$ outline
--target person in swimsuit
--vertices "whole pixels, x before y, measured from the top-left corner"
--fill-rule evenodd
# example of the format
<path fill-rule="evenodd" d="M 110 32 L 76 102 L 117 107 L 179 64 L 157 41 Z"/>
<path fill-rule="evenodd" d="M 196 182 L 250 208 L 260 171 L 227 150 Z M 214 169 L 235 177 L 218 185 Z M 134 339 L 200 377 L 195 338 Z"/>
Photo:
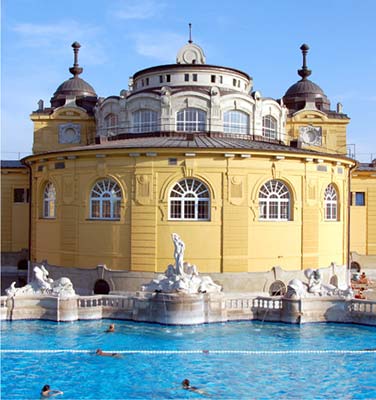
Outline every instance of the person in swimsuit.
<path fill-rule="evenodd" d="M 108 329 L 104 332 L 109 333 L 115 332 L 115 326 L 114 324 L 110 324 Z"/>
<path fill-rule="evenodd" d="M 44 385 L 41 391 L 41 398 L 48 398 L 63 394 L 63 392 L 58 390 L 52 390 L 50 389 L 50 385 Z"/>

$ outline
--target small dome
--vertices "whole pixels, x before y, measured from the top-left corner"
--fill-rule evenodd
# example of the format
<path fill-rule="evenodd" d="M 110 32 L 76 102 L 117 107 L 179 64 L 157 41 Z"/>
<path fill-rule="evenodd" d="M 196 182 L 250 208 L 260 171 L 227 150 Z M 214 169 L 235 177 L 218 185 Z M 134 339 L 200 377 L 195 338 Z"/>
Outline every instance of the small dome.
<path fill-rule="evenodd" d="M 53 96 L 53 98 L 60 96 L 97 96 L 93 87 L 84 80 L 76 76 L 67 80 L 60 85 L 57 89 Z"/>
<path fill-rule="evenodd" d="M 325 95 L 322 89 L 316 84 L 310 80 L 306 79 L 302 79 L 291 86 L 286 92 L 284 96 L 285 97 L 306 96 L 304 97 L 321 96 L 325 96 Z"/>
<path fill-rule="evenodd" d="M 83 107 L 89 111 L 93 109 L 97 100 L 97 94 L 91 85 L 77 76 L 82 73 L 83 69 L 78 64 L 78 51 L 81 45 L 77 42 L 73 42 L 72 46 L 74 50 L 74 65 L 69 70 L 73 75 L 73 77 L 63 82 L 57 89 L 51 99 L 51 103 L 52 107 L 59 107 L 64 105 L 67 97 L 76 97 L 76 104 Z"/>
<path fill-rule="evenodd" d="M 309 49 L 308 45 L 304 44 L 299 48 L 302 50 L 303 58 L 303 66 L 297 73 L 303 78 L 291 86 L 286 92 L 283 98 L 284 103 L 291 112 L 295 112 L 302 109 L 307 108 L 317 109 L 323 111 L 330 111 L 330 102 L 322 89 L 318 85 L 307 78 L 312 72 L 308 69 L 306 63 L 306 55 Z"/>

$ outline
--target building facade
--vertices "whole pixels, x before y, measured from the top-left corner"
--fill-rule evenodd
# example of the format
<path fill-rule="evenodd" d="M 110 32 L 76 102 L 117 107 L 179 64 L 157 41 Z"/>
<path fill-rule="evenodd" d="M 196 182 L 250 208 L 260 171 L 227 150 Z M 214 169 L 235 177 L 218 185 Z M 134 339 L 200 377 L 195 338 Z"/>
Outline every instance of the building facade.
<path fill-rule="evenodd" d="M 119 96 L 98 97 L 92 86 L 78 76 L 83 72 L 78 63 L 79 43 L 73 43 L 74 65 L 69 69 L 73 76 L 59 86 L 51 99 L 51 107 L 44 107 L 43 101 L 31 115 L 34 126 L 33 154 L 21 160 L 27 168 L 31 191 L 29 248 L 31 262 L 47 260 L 49 264 L 64 267 L 94 268 L 98 263 L 119 271 L 163 272 L 171 261 L 172 248 L 171 233 L 177 232 L 186 244 L 185 258 L 207 273 L 263 272 L 277 265 L 286 270 L 326 267 L 333 262 L 340 265 L 348 263 L 349 196 L 350 174 L 356 163 L 346 156 L 346 129 L 349 119 L 339 104 L 334 112 L 323 90 L 308 78 L 311 72 L 306 63 L 308 45 L 302 45 L 303 65 L 298 72 L 301 78 L 278 100 L 265 97 L 253 89 L 253 80 L 248 74 L 232 68 L 207 64 L 204 51 L 190 40 L 177 54 L 176 63 L 148 68 L 135 73 Z"/>

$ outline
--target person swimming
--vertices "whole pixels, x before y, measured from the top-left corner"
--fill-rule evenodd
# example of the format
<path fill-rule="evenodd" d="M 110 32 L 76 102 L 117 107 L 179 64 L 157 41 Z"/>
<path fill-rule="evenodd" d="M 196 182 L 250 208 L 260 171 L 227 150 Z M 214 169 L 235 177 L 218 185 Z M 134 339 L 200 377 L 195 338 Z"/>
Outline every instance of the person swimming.
<path fill-rule="evenodd" d="M 96 351 L 96 355 L 103 356 L 107 356 L 112 357 L 121 358 L 121 355 L 117 353 L 113 353 L 105 352 L 100 349 L 97 349 Z"/>
<path fill-rule="evenodd" d="M 190 385 L 190 381 L 188 379 L 184 379 L 182 382 L 182 387 L 185 391 L 186 390 L 201 394 L 205 394 L 206 393 L 202 390 L 196 387 Z"/>
<path fill-rule="evenodd" d="M 50 385 L 44 385 L 41 391 L 41 398 L 46 398 L 53 397 L 58 395 L 62 395 L 64 392 L 57 390 L 52 390 L 50 389 Z"/>
<path fill-rule="evenodd" d="M 115 326 L 114 324 L 110 324 L 108 329 L 104 332 L 109 333 L 115 332 Z"/>

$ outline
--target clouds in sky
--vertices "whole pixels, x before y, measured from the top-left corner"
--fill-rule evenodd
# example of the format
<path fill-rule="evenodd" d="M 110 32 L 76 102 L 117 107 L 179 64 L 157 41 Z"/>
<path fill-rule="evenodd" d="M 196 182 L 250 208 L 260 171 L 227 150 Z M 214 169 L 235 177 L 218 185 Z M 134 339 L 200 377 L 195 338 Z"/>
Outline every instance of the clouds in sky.
<path fill-rule="evenodd" d="M 185 36 L 169 32 L 155 32 L 153 33 L 141 33 L 133 35 L 135 42 L 135 46 L 137 53 L 143 56 L 151 57 L 161 62 L 174 63 L 176 59 L 177 50 L 187 41 Z"/>
<path fill-rule="evenodd" d="M 143 20 L 155 17 L 161 13 L 165 7 L 165 5 L 162 1 L 148 0 L 141 1 L 139 0 L 119 0 L 110 8 L 109 13 L 113 17 L 124 20 Z"/>

